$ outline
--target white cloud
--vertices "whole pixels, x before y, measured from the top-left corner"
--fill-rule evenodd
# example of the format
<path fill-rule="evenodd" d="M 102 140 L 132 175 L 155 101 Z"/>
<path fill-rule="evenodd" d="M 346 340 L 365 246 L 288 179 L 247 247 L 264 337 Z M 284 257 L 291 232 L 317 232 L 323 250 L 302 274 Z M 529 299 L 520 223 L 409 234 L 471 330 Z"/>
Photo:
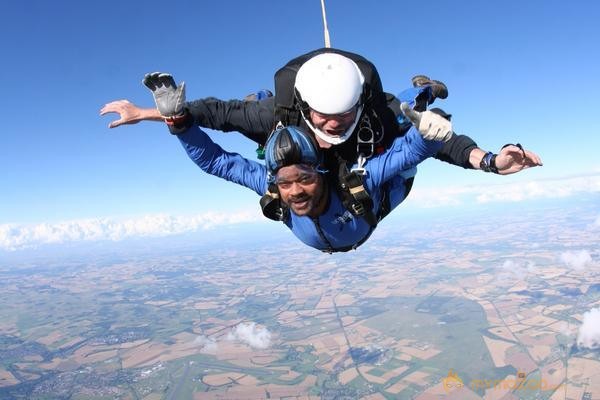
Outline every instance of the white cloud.
<path fill-rule="evenodd" d="M 589 252 L 585 250 L 578 251 L 569 251 L 565 252 L 560 255 L 560 260 L 566 264 L 567 266 L 576 270 L 581 270 L 588 265 L 592 263 L 592 258 Z"/>
<path fill-rule="evenodd" d="M 240 211 L 232 213 L 220 213 L 214 212 L 185 216 L 175 216 L 166 214 L 152 215 L 127 219 L 101 218 L 87 219 L 29 225 L 21 224 L 0 224 L 0 250 L 15 250 L 31 248 L 46 244 L 56 244 L 81 241 L 91 241 L 108 240 L 117 241 L 135 237 L 166 236 L 197 231 L 214 227 L 248 222 L 265 221 L 257 208 L 250 211 Z M 422 208 L 457 206 L 468 204 L 502 202 L 515 202 L 534 199 L 566 197 L 584 193 L 600 193 L 600 171 L 586 176 L 566 177 L 548 180 L 529 181 L 479 186 L 438 186 L 430 188 L 414 188 L 407 200 L 412 206 Z M 600 215 L 593 224 L 591 228 L 600 228 Z"/>
<path fill-rule="evenodd" d="M 529 261 L 517 262 L 513 260 L 505 260 L 500 266 L 499 272 L 496 276 L 496 280 L 503 283 L 507 283 L 511 282 L 515 283 L 521 280 L 524 280 L 528 275 L 536 273 L 536 266 L 534 262 Z"/>
<path fill-rule="evenodd" d="M 55 223 L 45 223 L 34 225 L 5 224 L 0 226 L 0 249 L 9 250 L 14 250 L 30 248 L 45 244 L 55 244 L 71 242 L 108 240 L 115 241 L 136 237 L 158 237 L 185 233 L 227 225 L 231 225 L 262 220 L 262 216 L 257 212 L 241 211 L 234 213 L 207 213 L 188 216 L 175 216 L 163 214 L 138 217 L 126 219 L 100 218 L 68 221 Z"/>
<path fill-rule="evenodd" d="M 578 347 L 583 347 L 593 349 L 600 347 L 600 308 L 595 308 L 583 314 L 583 322 L 579 330 L 577 341 Z"/>
<path fill-rule="evenodd" d="M 264 349 L 270 347 L 271 335 L 267 328 L 256 325 L 253 321 L 248 323 L 242 323 L 233 328 L 226 339 L 231 340 L 236 340 L 247 344 L 256 349 Z"/>
<path fill-rule="evenodd" d="M 218 347 L 217 343 L 214 339 L 207 337 L 203 335 L 200 335 L 194 339 L 194 344 L 200 346 L 204 352 L 214 353 L 216 352 Z"/>
<path fill-rule="evenodd" d="M 600 173 L 591 175 L 564 177 L 544 180 L 511 182 L 496 184 L 461 186 L 440 186 L 424 188 L 415 187 L 408 198 L 414 206 L 422 208 L 432 208 L 470 204 L 480 204 L 502 202 L 518 202 L 536 199 L 547 199 L 564 198 L 585 193 L 600 193 Z M 600 226 L 600 220 L 595 223 Z M 514 179 L 509 176 L 505 179 Z"/>

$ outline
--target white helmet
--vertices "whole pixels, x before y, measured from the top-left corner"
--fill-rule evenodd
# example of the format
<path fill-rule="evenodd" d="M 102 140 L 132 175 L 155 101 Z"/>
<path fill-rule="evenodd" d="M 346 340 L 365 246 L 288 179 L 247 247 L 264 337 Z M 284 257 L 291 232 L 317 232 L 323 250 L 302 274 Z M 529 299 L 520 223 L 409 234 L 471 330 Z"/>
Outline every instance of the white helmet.
<path fill-rule="evenodd" d="M 350 110 L 359 103 L 363 91 L 364 77 L 356 63 L 350 59 L 337 53 L 322 53 L 308 60 L 300 67 L 296 76 L 295 88 L 299 93 L 303 101 L 307 103 L 311 109 L 324 114 L 340 114 Z M 362 105 L 359 105 L 354 123 L 344 134 L 338 137 L 331 137 L 313 126 L 309 119 L 303 115 L 305 121 L 317 136 L 331 144 L 338 144 L 344 142 L 352 133 L 362 114 Z"/>

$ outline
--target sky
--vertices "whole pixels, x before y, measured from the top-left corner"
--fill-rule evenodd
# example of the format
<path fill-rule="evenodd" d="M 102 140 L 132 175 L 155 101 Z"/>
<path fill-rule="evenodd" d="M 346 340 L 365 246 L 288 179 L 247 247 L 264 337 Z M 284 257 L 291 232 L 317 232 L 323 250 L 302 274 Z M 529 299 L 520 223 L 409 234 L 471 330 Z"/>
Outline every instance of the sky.
<path fill-rule="evenodd" d="M 100 107 L 111 100 L 126 99 L 145 107 L 153 106 L 152 96 L 141 83 L 144 73 L 158 71 L 172 73 L 177 81 L 186 81 L 188 100 L 212 96 L 224 99 L 240 98 L 260 88 L 273 88 L 273 73 L 293 57 L 324 45 L 320 0 L 216 1 L 113 1 L 95 2 L 10 0 L 4 4 L 0 32 L 4 94 L 0 98 L 3 121 L 0 150 L 0 251 L 11 251 L 41 244 L 101 240 L 173 233 L 262 221 L 255 193 L 204 174 L 186 156 L 178 142 L 161 123 L 147 122 L 108 130 L 111 116 L 99 116 Z M 413 193 L 401 208 L 413 213 L 456 212 L 484 202 L 500 209 L 520 202 L 554 198 L 600 197 L 600 129 L 595 117 L 600 104 L 599 2 L 588 0 L 568 3 L 554 0 L 456 1 L 435 0 L 430 2 L 325 0 L 332 46 L 361 54 L 377 65 L 386 91 L 396 93 L 409 86 L 412 75 L 425 74 L 448 84 L 449 98 L 435 103 L 453 115 L 454 131 L 470 135 L 484 150 L 498 151 L 503 144 L 517 142 L 540 155 L 545 165 L 507 177 L 466 170 L 431 159 L 420 165 Z M 237 133 L 209 132 L 212 138 L 227 149 L 255 159 L 255 145 Z"/>

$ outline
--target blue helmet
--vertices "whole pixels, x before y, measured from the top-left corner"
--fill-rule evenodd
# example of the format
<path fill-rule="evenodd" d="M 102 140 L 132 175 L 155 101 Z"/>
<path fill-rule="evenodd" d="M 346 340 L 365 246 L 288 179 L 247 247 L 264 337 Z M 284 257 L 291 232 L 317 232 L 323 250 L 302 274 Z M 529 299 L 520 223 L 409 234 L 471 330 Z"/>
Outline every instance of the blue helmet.
<path fill-rule="evenodd" d="M 314 167 L 319 172 L 324 172 L 326 171 L 318 169 L 322 162 L 322 156 L 318 146 L 313 137 L 306 133 L 300 128 L 296 126 L 289 126 L 276 129 L 270 136 L 265 146 L 265 160 L 270 182 L 280 168 L 296 164 L 306 164 Z"/>

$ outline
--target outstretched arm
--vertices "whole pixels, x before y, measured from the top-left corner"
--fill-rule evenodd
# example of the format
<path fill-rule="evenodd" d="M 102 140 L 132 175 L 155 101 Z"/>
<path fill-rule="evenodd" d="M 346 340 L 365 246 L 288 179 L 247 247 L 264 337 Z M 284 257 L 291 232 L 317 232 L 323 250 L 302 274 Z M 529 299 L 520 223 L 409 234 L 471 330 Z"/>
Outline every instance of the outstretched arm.
<path fill-rule="evenodd" d="M 267 176 L 266 167 L 252 160 L 249 160 L 236 153 L 231 153 L 224 150 L 218 145 L 212 141 L 206 133 L 196 126 L 192 126 L 184 132 L 177 135 L 189 158 L 200 168 L 207 173 L 248 188 L 254 191 L 261 197 L 265 192 L 267 185 L 266 180 Z"/>
<path fill-rule="evenodd" d="M 117 100 L 104 105 L 100 111 L 100 115 L 105 115 L 109 113 L 117 113 L 120 119 L 112 121 L 109 125 L 109 128 L 114 128 L 122 125 L 131 124 L 136 124 L 142 121 L 159 121 L 163 122 L 164 120 L 156 108 L 142 108 L 126 100 Z"/>
<path fill-rule="evenodd" d="M 540 157 L 535 153 L 525 149 L 519 144 L 510 144 L 504 146 L 497 155 L 490 152 L 486 152 L 479 148 L 473 149 L 469 156 L 469 161 L 474 169 L 482 169 L 487 172 L 493 172 L 502 175 L 507 175 L 519 172 L 525 169 L 543 165 Z"/>
<path fill-rule="evenodd" d="M 212 97 L 189 102 L 184 106 L 198 126 L 218 130 L 225 132 L 238 131 L 256 143 L 264 144 L 273 127 L 274 113 L 274 102 L 272 98 L 251 102 L 235 100 L 224 101 Z M 142 121 L 164 121 L 157 109 L 153 108 L 142 108 L 126 100 L 119 100 L 108 103 L 101 108 L 100 115 L 111 113 L 118 113 L 120 119 L 110 122 L 109 129 L 128 124 L 136 124 Z"/>
<path fill-rule="evenodd" d="M 486 152 L 476 146 L 476 144 L 466 136 L 460 138 L 452 132 L 452 128 L 450 121 L 437 114 L 430 111 L 419 112 L 414 110 L 406 103 L 401 103 L 401 109 L 404 114 L 420 132 L 424 138 L 432 140 L 442 140 L 446 143 L 443 149 L 448 148 L 457 147 L 458 153 L 468 154 L 468 164 L 463 166 L 467 168 L 480 169 L 485 171 L 503 175 L 513 174 L 524 169 L 542 165 L 541 159 L 537 154 L 525 149 L 519 144 L 513 145 L 514 144 L 505 145 L 497 155 L 490 152 Z"/>

